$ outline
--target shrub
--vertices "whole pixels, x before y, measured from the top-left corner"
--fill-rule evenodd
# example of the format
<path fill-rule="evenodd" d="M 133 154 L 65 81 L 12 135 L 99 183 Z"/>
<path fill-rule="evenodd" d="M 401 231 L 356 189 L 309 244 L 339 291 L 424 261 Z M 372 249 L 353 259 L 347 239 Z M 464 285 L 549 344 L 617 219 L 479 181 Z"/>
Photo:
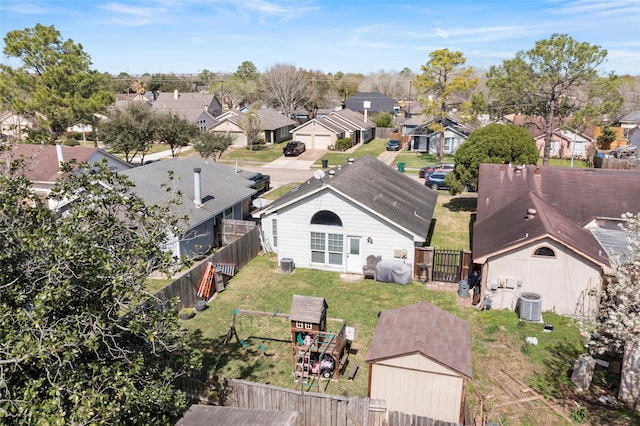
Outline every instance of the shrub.
<path fill-rule="evenodd" d="M 344 152 L 345 151 L 353 146 L 352 138 L 343 138 L 337 140 L 335 146 L 335 150 L 340 152 Z"/>

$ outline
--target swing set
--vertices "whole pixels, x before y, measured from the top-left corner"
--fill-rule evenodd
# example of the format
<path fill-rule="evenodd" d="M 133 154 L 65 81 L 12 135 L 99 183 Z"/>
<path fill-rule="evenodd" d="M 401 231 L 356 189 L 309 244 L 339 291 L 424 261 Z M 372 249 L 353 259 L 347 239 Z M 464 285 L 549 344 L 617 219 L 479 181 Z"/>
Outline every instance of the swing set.
<path fill-rule="evenodd" d="M 248 348 L 253 345 L 248 341 L 253 337 L 254 323 L 254 317 L 257 317 L 257 328 L 260 329 L 260 317 L 268 317 L 270 320 L 274 318 L 288 319 L 289 315 L 284 313 L 280 313 L 278 308 L 272 312 L 245 310 L 237 309 L 237 308 L 232 311 L 233 316 L 229 330 L 224 340 L 216 362 L 214 365 L 214 371 L 217 366 L 221 356 L 232 337 L 235 337 L 236 341 L 244 348 Z M 237 326 L 242 326 L 242 321 L 241 316 L 248 316 L 250 319 L 250 329 L 252 333 L 245 339 L 243 339 L 238 335 Z M 266 352 L 269 348 L 265 338 L 262 338 L 256 347 L 263 352 Z"/>

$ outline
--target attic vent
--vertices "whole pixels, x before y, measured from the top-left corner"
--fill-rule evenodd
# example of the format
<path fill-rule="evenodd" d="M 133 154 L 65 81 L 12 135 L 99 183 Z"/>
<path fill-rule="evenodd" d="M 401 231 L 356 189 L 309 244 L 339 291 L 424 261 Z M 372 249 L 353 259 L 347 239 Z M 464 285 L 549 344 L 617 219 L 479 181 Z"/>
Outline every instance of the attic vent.
<path fill-rule="evenodd" d="M 527 211 L 526 219 L 530 219 L 534 218 L 537 214 L 537 210 L 533 208 L 529 208 Z"/>
<path fill-rule="evenodd" d="M 335 170 L 331 169 L 333 170 L 331 170 L 328 172 L 330 177 L 333 177 L 335 174 Z"/>

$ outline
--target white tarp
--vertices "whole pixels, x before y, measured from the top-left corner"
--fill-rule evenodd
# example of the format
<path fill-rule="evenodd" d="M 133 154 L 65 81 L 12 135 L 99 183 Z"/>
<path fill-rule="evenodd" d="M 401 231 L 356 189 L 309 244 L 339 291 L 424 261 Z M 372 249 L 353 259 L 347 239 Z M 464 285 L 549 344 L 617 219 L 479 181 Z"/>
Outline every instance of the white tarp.
<path fill-rule="evenodd" d="M 398 260 L 381 260 L 377 263 L 376 270 L 376 277 L 377 281 L 404 284 L 410 284 L 413 280 L 413 276 L 411 267 L 403 262 Z"/>

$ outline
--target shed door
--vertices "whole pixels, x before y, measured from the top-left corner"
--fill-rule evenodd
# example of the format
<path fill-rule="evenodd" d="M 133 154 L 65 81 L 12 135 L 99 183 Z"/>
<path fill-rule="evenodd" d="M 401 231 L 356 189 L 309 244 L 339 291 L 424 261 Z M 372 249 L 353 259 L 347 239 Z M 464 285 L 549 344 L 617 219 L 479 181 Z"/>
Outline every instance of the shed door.
<path fill-rule="evenodd" d="M 351 273 L 356 273 L 361 274 L 362 272 L 363 264 L 361 258 L 360 251 L 361 237 L 353 237 L 349 236 L 347 239 L 348 246 L 346 268 L 346 272 Z"/>

